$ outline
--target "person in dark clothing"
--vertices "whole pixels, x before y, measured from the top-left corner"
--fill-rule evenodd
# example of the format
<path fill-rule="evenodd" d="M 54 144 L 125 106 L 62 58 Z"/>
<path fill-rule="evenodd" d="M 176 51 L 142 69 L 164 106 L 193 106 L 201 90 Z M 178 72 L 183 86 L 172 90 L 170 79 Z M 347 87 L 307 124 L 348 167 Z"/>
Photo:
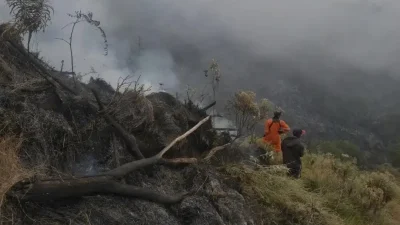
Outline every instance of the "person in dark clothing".
<path fill-rule="evenodd" d="M 289 171 L 289 175 L 296 178 L 300 178 L 302 165 L 301 158 L 304 154 L 305 147 L 304 146 L 300 141 L 300 137 L 305 134 L 305 131 L 300 129 L 294 129 L 292 133 L 293 133 L 293 136 L 287 137 L 282 141 L 281 146 L 282 146 L 283 162 L 288 167 Z"/>

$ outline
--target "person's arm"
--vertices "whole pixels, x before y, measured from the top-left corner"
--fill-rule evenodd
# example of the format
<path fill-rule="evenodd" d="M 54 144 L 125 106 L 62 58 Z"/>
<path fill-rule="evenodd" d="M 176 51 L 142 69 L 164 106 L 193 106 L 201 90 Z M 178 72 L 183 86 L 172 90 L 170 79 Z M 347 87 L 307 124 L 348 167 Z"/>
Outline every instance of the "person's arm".
<path fill-rule="evenodd" d="M 280 120 L 280 125 L 282 129 L 283 132 L 280 133 L 286 133 L 290 131 L 290 128 L 286 122 L 282 120 Z"/>

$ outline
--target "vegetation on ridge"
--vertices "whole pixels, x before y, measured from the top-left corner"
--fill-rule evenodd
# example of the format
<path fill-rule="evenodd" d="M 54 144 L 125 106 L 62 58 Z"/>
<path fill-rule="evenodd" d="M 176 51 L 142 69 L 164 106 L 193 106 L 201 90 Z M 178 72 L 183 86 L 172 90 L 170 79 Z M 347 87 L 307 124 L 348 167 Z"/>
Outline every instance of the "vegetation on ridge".
<path fill-rule="evenodd" d="M 360 171 L 353 161 L 340 159 L 330 154 L 307 154 L 304 158 L 302 178 L 298 181 L 285 176 L 285 168 L 280 166 L 267 167 L 232 164 L 224 166 L 220 169 L 239 183 L 241 192 L 245 195 L 250 208 L 256 216 L 259 224 L 341 225 L 391 225 L 400 224 L 400 188 L 399 177 L 386 169 L 381 171 Z"/>

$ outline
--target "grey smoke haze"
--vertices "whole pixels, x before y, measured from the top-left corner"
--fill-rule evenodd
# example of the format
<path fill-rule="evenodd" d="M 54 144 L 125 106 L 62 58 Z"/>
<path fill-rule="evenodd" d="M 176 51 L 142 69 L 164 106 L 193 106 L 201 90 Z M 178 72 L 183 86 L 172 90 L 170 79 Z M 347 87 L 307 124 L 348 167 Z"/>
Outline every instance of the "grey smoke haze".
<path fill-rule="evenodd" d="M 68 36 L 68 30 L 60 29 L 71 20 L 65 15 L 78 9 L 94 11 L 94 17 L 101 21 L 110 42 L 110 56 L 102 56 L 102 40 L 97 31 L 84 24 L 79 25 L 75 38 L 75 51 L 78 71 L 87 72 L 92 65 L 108 81 L 115 86 L 118 77 L 130 74 L 142 74 L 142 81 L 157 88 L 159 83 L 164 83 L 167 90 L 173 91 L 187 85 L 200 86 L 205 82 L 202 70 L 206 68 L 212 58 L 219 60 L 223 76 L 221 84 L 221 95 L 225 95 L 239 88 L 261 89 L 268 80 L 269 74 L 261 68 L 253 68 L 253 64 L 268 61 L 289 63 L 291 67 L 316 76 L 332 76 L 326 70 L 310 69 L 309 65 L 316 67 L 322 63 L 324 67 L 335 68 L 345 64 L 364 70 L 383 70 L 395 75 L 400 69 L 397 61 L 400 56 L 400 27 L 396 24 L 400 17 L 400 0 L 250 0 L 246 1 L 232 0 L 105 0 L 74 0 L 64 1 L 53 1 L 55 10 L 53 22 L 45 34 L 39 33 L 35 39 L 38 43 L 43 55 L 56 66 L 63 59 L 68 63 L 68 47 L 63 43 L 53 38 Z M 0 19 L 7 20 L 8 8 L 1 6 Z M 139 56 L 137 42 L 140 35 L 143 50 Z"/>

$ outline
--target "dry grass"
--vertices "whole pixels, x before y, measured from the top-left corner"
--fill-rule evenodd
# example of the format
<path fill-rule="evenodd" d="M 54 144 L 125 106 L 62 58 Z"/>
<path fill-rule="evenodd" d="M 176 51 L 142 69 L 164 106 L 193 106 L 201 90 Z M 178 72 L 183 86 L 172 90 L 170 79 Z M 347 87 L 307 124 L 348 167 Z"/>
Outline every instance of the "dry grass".
<path fill-rule="evenodd" d="M 276 224 L 333 225 L 389 225 L 400 224 L 400 187 L 395 176 L 386 170 L 376 171 L 360 171 L 353 162 L 340 160 L 330 155 L 321 155 L 309 154 L 304 159 L 302 179 L 298 180 L 291 179 L 284 174 L 284 170 L 267 168 L 253 167 L 241 165 L 229 165 L 222 168 L 225 173 L 239 182 L 242 192 L 247 198 L 253 212 L 257 217 L 257 224 Z"/>
<path fill-rule="evenodd" d="M 312 155 L 307 156 L 304 161 L 303 181 L 305 186 L 308 190 L 322 195 L 327 201 L 327 206 L 334 210 L 338 214 L 345 219 L 346 224 L 392 224 L 385 221 L 392 217 L 393 212 L 400 213 L 399 200 L 400 202 L 400 187 L 395 176 L 387 170 L 375 171 L 360 171 L 353 161 L 344 161 L 336 158 L 329 154 L 321 155 Z M 397 224 L 400 224 L 400 220 L 397 220 Z"/>
<path fill-rule="evenodd" d="M 18 155 L 20 147 L 22 142 L 19 138 L 13 137 L 2 137 L 0 140 L 0 208 L 4 203 L 5 199 L 5 195 L 10 188 L 16 183 L 23 179 L 25 179 L 31 176 L 33 172 L 27 170 L 23 168 Z"/>
<path fill-rule="evenodd" d="M 266 156 L 269 164 L 274 165 L 279 165 L 283 163 L 282 153 L 280 151 L 279 153 L 275 152 L 273 146 L 264 142 L 263 138 L 259 138 L 255 140 L 255 142 L 256 146 L 264 151 L 265 151 Z"/>

